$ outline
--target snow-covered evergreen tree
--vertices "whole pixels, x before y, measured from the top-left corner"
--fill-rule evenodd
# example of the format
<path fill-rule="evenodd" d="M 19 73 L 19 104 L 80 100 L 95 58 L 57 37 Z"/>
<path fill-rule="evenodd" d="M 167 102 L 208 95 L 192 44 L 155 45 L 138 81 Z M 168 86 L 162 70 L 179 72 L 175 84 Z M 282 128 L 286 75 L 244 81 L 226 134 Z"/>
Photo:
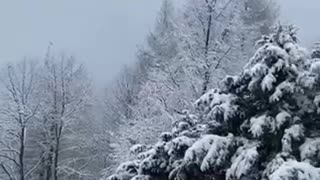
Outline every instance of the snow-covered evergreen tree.
<path fill-rule="evenodd" d="M 250 60 L 239 76 L 227 76 L 221 83 L 220 88 L 209 91 L 196 101 L 195 105 L 198 111 L 195 115 L 186 112 L 179 120 L 174 123 L 172 131 L 163 133 L 157 143 L 153 146 L 137 145 L 132 149 L 136 158 L 119 166 L 115 174 L 108 178 L 112 180 L 143 179 L 167 179 L 190 180 L 197 179 L 236 180 L 302 180 L 309 179 L 313 180 L 320 179 L 319 158 L 319 137 L 316 132 L 319 115 L 319 105 L 320 99 L 318 95 L 319 89 L 319 61 L 309 59 L 305 50 L 298 45 L 295 30 L 292 26 L 279 26 L 272 35 L 264 37 L 259 43 L 259 48 L 255 54 Z"/>

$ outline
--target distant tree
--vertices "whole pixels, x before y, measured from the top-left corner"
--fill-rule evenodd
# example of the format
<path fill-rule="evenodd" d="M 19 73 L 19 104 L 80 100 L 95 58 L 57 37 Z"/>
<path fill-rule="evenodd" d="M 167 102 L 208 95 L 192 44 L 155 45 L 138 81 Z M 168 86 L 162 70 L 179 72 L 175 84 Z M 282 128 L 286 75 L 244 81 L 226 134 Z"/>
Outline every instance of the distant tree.
<path fill-rule="evenodd" d="M 59 58 L 47 55 L 40 76 L 41 83 L 40 85 L 42 101 L 40 106 L 42 123 L 44 131 L 43 134 L 43 145 L 47 154 L 46 159 L 43 165 L 46 169 L 46 179 L 51 179 L 55 180 L 64 178 L 65 179 L 70 179 L 70 177 L 75 176 L 82 177 L 91 175 L 81 169 L 87 164 L 91 157 L 81 155 L 85 147 L 89 145 L 89 137 L 83 137 L 81 130 L 91 127 L 82 127 L 81 118 L 88 107 L 91 96 L 91 86 L 87 74 L 82 65 L 77 63 L 74 58 L 63 55 Z"/>
<path fill-rule="evenodd" d="M 8 65 L 3 71 L 1 78 L 1 107 L 0 111 L 1 115 L 1 122 L 0 129 L 1 127 L 0 152 L 0 166 L 10 180 L 14 180 L 18 179 L 23 180 L 27 178 L 37 167 L 39 163 L 36 163 L 32 168 L 26 164 L 26 152 L 29 144 L 27 144 L 29 139 L 28 134 L 34 121 L 37 117 L 39 108 L 39 99 L 37 96 L 38 90 L 36 86 L 38 82 L 38 68 L 34 62 L 23 60 L 23 61 L 13 64 Z"/>
<path fill-rule="evenodd" d="M 107 91 L 106 106 L 106 116 L 107 120 L 116 126 L 117 131 L 113 133 L 116 137 L 114 139 L 114 144 L 117 144 L 115 155 L 119 160 L 124 160 L 127 156 L 127 151 L 130 146 L 138 141 L 145 140 L 142 136 L 131 138 L 127 137 L 127 133 L 138 134 L 134 127 L 148 119 L 160 122 L 165 122 L 159 117 L 166 112 L 160 110 L 150 109 L 146 109 L 149 107 L 148 103 L 159 103 L 159 107 L 172 96 L 167 97 L 168 93 L 165 92 L 172 92 L 176 85 L 174 85 L 173 71 L 172 64 L 177 53 L 177 44 L 175 35 L 174 12 L 174 8 L 172 2 L 169 0 L 164 0 L 153 31 L 147 37 L 146 46 L 140 48 L 137 54 L 138 61 L 136 65 L 131 68 L 125 68 L 120 74 L 113 86 Z M 153 131 L 144 131 L 144 133 L 149 135 L 154 134 Z M 171 121 L 166 121 L 166 123 L 171 124 Z M 162 92 L 164 94 L 158 94 Z M 152 124 L 150 120 L 150 125 Z"/>
<path fill-rule="evenodd" d="M 125 125 L 131 122 L 129 121 L 134 118 L 133 106 L 134 106 L 137 100 L 137 95 L 139 91 L 141 84 L 141 79 L 139 78 L 141 74 L 136 71 L 132 68 L 124 68 L 118 77 L 113 85 L 106 90 L 104 104 L 104 118 L 106 121 L 105 125 L 107 132 L 108 138 L 111 144 L 115 145 L 116 143 L 118 148 L 114 149 L 116 147 L 109 147 L 112 152 L 113 150 L 113 154 L 114 155 L 110 156 L 111 152 L 106 158 L 110 161 L 115 161 L 117 162 L 123 160 L 124 156 L 123 152 L 125 148 L 123 145 L 127 142 L 120 138 L 122 133 L 120 129 L 122 127 L 129 127 Z"/>
<path fill-rule="evenodd" d="M 179 22 L 179 33 L 181 41 L 179 43 L 181 47 L 181 56 L 188 65 L 189 73 L 193 74 L 194 84 L 201 82 L 203 87 L 197 91 L 197 96 L 206 92 L 208 88 L 216 86 L 216 83 L 226 74 L 234 74 L 239 72 L 246 61 L 254 52 L 253 47 L 256 41 L 264 34 L 269 32 L 260 31 L 262 25 L 269 24 L 265 26 L 272 27 L 277 17 L 277 13 L 276 5 L 271 1 L 263 0 L 258 3 L 254 2 L 229 0 L 218 1 L 214 0 L 200 0 L 192 1 L 186 2 L 186 7 Z M 247 18 L 253 18 L 250 20 Z"/>
<path fill-rule="evenodd" d="M 258 35 L 261 34 L 266 35 L 272 32 L 272 29 L 275 23 L 275 22 L 278 18 L 280 10 L 279 5 L 273 0 L 263 0 L 259 1 L 251 0 L 243 0 L 244 4 L 242 10 L 242 17 L 244 24 L 252 28 L 251 30 Z M 260 37 L 255 37 L 258 38 Z"/>

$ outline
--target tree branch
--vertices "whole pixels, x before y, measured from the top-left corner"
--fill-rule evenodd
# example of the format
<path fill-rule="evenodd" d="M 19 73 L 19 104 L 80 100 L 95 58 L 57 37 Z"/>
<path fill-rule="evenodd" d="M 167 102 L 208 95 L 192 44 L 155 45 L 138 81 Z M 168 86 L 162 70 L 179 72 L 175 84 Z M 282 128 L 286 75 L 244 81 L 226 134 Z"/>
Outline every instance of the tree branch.
<path fill-rule="evenodd" d="M 7 169 L 3 163 L 1 163 L 1 167 L 8 176 L 10 179 L 11 180 L 16 180 L 15 176 L 11 174 L 10 173 L 8 169 Z"/>

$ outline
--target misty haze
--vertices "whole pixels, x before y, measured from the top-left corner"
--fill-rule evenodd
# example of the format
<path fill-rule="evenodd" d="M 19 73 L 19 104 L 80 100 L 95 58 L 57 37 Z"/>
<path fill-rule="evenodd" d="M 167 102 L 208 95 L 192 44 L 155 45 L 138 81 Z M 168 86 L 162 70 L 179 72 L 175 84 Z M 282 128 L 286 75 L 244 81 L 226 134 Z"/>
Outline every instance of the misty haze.
<path fill-rule="evenodd" d="M 89 0 L 50 0 L 6 1 L 2 0 L 0 7 L 0 180 L 320 180 L 320 27 L 317 23 L 320 13 L 320 0 L 134 0 Z"/>

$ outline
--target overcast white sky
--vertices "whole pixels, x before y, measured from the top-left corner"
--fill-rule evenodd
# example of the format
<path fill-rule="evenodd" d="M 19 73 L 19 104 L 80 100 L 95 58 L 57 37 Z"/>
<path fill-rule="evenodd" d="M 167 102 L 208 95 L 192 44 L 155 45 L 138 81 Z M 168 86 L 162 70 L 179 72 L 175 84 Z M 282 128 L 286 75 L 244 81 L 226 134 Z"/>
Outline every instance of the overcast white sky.
<path fill-rule="evenodd" d="M 320 40 L 320 26 L 319 22 L 320 14 L 320 0 L 278 0 L 281 6 L 282 14 L 282 21 L 291 23 L 296 24 L 299 29 L 299 33 L 300 39 L 302 44 L 306 46 L 311 46 L 316 40 Z"/>
<path fill-rule="evenodd" d="M 102 87 L 113 79 L 124 64 L 133 63 L 137 45 L 142 43 L 146 34 L 152 29 L 155 17 L 162 1 L 158 0 L 0 0 L 0 64 L 6 62 L 20 59 L 24 57 L 39 57 L 44 56 L 49 42 L 53 42 L 55 51 L 64 51 L 75 56 L 87 65 L 88 69 L 98 86 Z M 282 16 L 284 21 L 295 23 L 301 29 L 300 32 L 302 42 L 308 45 L 315 39 L 320 39 L 320 27 L 317 23 L 320 16 L 320 0 L 279 0 L 283 12 Z"/>

